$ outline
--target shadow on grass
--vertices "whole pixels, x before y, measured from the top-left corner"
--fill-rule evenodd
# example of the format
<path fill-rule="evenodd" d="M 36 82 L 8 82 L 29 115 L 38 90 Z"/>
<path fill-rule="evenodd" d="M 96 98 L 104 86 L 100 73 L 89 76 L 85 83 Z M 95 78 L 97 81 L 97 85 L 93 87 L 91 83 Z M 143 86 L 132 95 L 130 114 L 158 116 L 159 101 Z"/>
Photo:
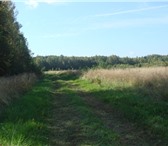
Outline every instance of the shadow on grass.
<path fill-rule="evenodd" d="M 50 129 L 51 133 L 50 138 L 50 145 L 58 145 L 62 146 L 71 145 L 75 146 L 78 145 L 112 145 L 110 144 L 116 145 L 117 141 L 118 135 L 107 128 L 107 127 L 102 124 L 101 120 L 96 117 L 86 103 L 83 102 L 83 101 L 76 90 L 72 90 L 73 88 L 77 88 L 78 84 L 73 82 L 74 80 L 79 78 L 79 76 L 74 76 L 74 74 L 63 74 L 57 76 L 58 80 L 53 82 L 57 88 L 55 88 L 55 92 L 53 92 L 53 104 L 52 115 L 49 121 L 50 121 Z M 52 76 L 51 74 L 50 77 Z"/>
<path fill-rule="evenodd" d="M 99 87 L 99 89 L 98 90 L 94 90 L 84 93 L 87 95 L 93 97 L 109 105 L 119 111 L 123 117 L 136 124 L 136 126 L 142 129 L 145 136 L 147 140 L 150 144 L 163 145 L 168 145 L 168 106 L 167 102 L 161 101 L 152 100 L 151 98 L 143 96 L 143 93 L 139 93 L 136 88 L 125 88 L 119 89 L 121 88 L 111 89 L 104 89 Z"/>
<path fill-rule="evenodd" d="M 88 104 L 83 101 L 80 95 L 80 91 L 82 87 L 82 83 L 74 81 L 79 79 L 81 73 L 71 72 L 65 72 L 58 74 L 46 74 L 43 80 L 41 81 L 30 91 L 26 95 L 12 103 L 1 115 L 0 126 L 0 144 L 5 145 L 13 144 L 14 145 L 47 145 L 49 141 L 50 145 L 62 145 L 60 146 L 71 145 L 119 145 L 119 136 L 105 125 L 103 123 L 102 119 L 98 118 Z M 87 92 L 82 90 L 84 95 L 90 97 L 95 97 L 96 100 L 100 100 L 104 104 L 108 104 L 123 113 L 124 117 L 135 123 L 144 130 L 146 135 L 153 145 L 167 145 L 168 143 L 165 139 L 168 139 L 168 112 L 167 103 L 163 102 L 155 102 L 140 96 L 135 89 L 130 88 L 120 89 L 119 88 L 113 89 L 108 89 L 97 85 L 98 88 L 96 88 Z M 89 86 L 88 82 L 85 86 Z M 95 86 L 93 83 L 91 86 Z"/>
<path fill-rule="evenodd" d="M 60 95 L 60 93 L 55 95 L 55 101 L 53 104 L 52 116 L 50 120 L 51 125 L 50 129 L 51 133 L 50 140 L 50 144 L 54 146 L 55 145 L 65 146 L 68 145 L 77 145 L 88 142 L 88 140 L 85 136 L 81 130 L 82 130 L 81 119 L 80 115 L 77 110 L 77 109 L 74 108 L 74 103 L 73 105 L 72 100 L 70 96 L 62 93 Z M 71 94 L 73 93 L 68 93 L 68 92 L 66 93 Z"/>
<path fill-rule="evenodd" d="M 168 110 L 166 102 L 158 101 L 151 100 L 151 99 L 138 92 L 136 88 L 120 88 L 110 89 L 106 88 L 97 85 L 95 86 L 99 86 L 97 90 L 91 90 L 87 92 L 82 91 L 84 95 L 90 97 L 95 97 L 101 101 L 102 101 L 102 104 L 108 104 L 119 111 L 123 116 L 131 122 L 135 123 L 137 127 L 143 130 L 143 138 L 145 137 L 146 141 L 150 143 L 147 144 L 164 145 L 168 145 L 168 132 L 167 134 L 168 128 Z M 71 72 L 61 73 L 63 74 L 54 75 L 49 75 L 49 79 L 51 79 L 55 85 L 56 90 L 58 90 L 59 94 L 56 92 L 54 96 L 58 99 L 54 105 L 56 108 L 54 112 L 56 118 L 57 116 L 59 120 L 55 123 L 57 123 L 56 127 L 52 127 L 59 133 L 54 132 L 55 141 L 53 141 L 53 144 L 57 142 L 58 145 L 72 145 L 89 144 L 93 142 L 92 144 L 97 144 L 96 141 L 100 142 L 97 137 L 99 135 L 88 136 L 88 133 L 81 132 L 81 130 L 85 124 L 81 127 L 80 125 L 82 118 L 77 110 L 82 102 L 77 102 L 76 109 L 74 109 L 74 105 L 72 103 L 73 98 L 77 101 L 80 98 L 75 98 L 76 94 L 79 94 L 77 90 L 75 92 L 71 90 L 64 89 L 64 88 L 73 87 L 72 82 L 67 82 L 79 79 L 80 75 L 75 75 Z M 108 145 L 111 143 L 107 140 L 103 140 L 104 144 Z M 80 88 L 80 83 L 75 85 L 75 88 Z M 87 127 L 91 126 L 90 127 L 90 131 L 94 131 L 91 130 L 94 126 L 91 124 Z M 86 105 L 80 106 L 87 111 Z M 69 136 L 74 135 L 74 139 Z M 89 140 L 88 141 L 89 142 L 83 143 L 82 142 Z M 94 115 L 90 116 L 94 118 Z M 91 138 L 90 140 L 87 139 Z"/>
<path fill-rule="evenodd" d="M 1 114 L 0 129 L 0 144 L 5 145 L 16 145 L 20 146 L 27 145 L 25 146 L 32 145 L 46 145 L 48 142 L 48 130 L 46 121 L 45 121 L 48 116 L 51 102 L 51 98 L 52 96 L 50 91 L 51 83 L 48 81 L 42 80 L 30 91 L 28 92 L 23 96 L 19 98 L 14 101 L 7 107 L 5 109 Z"/>

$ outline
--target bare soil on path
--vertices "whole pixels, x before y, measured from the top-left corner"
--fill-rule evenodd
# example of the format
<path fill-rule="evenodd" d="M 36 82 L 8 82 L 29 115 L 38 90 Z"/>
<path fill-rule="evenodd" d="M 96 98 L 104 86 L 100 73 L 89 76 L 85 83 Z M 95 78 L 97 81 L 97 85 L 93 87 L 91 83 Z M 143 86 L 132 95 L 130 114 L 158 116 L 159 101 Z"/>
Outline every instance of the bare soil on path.
<path fill-rule="evenodd" d="M 50 128 L 52 132 L 52 134 L 50 137 L 50 141 L 52 146 L 75 146 L 79 144 L 83 138 L 81 134 L 80 136 L 80 128 L 81 130 L 80 123 L 80 116 L 75 109 L 68 104 L 68 97 L 59 95 L 61 96 L 57 96 L 57 99 L 53 104 L 55 108 L 52 111 L 52 117 L 50 121 L 51 122 L 51 126 Z"/>
<path fill-rule="evenodd" d="M 126 119 L 122 113 L 115 109 L 114 109 L 109 105 L 91 96 L 84 93 L 80 93 L 81 97 L 91 108 L 94 114 L 102 120 L 104 125 L 110 129 L 114 131 L 120 135 L 120 145 L 129 146 L 156 146 L 161 144 L 156 142 L 158 141 L 156 139 L 156 141 L 144 132 L 144 130 L 138 127 L 133 123 Z"/>
<path fill-rule="evenodd" d="M 74 105 L 72 100 L 74 96 L 80 98 L 85 105 L 91 110 L 93 115 L 101 121 L 102 121 L 103 126 L 119 135 L 116 144 L 112 140 L 111 144 L 106 144 L 110 146 L 116 145 L 120 146 L 159 146 L 165 144 L 157 139 L 152 138 L 148 133 L 144 132 L 145 131 L 129 121 L 118 111 L 114 109 L 108 104 L 101 101 L 90 95 L 84 91 L 82 91 L 79 85 L 75 85 L 71 82 L 64 80 L 59 81 L 55 81 L 55 88 L 53 91 L 53 103 L 52 115 L 50 119 L 49 118 L 50 125 L 49 129 L 52 131 L 50 137 L 50 146 L 68 146 L 101 145 L 100 143 L 96 143 L 97 139 L 89 136 L 86 129 L 89 128 L 83 124 L 81 120 L 83 115 L 80 112 Z M 66 90 L 62 90 L 60 89 L 66 86 Z"/>

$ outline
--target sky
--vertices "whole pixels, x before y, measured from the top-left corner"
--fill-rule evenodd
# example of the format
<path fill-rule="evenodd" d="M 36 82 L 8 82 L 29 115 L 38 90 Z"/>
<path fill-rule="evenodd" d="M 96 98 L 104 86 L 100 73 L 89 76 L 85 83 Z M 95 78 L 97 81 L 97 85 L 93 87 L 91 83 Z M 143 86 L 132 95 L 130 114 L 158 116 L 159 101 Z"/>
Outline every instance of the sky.
<path fill-rule="evenodd" d="M 88 56 L 101 55 L 105 56 L 116 55 L 122 57 L 139 57 L 153 54 L 168 55 L 168 1 L 154 1 L 147 0 L 136 2 L 132 1 L 128 2 L 120 1 L 116 2 L 111 0 L 104 1 L 100 0 L 92 0 L 92 2 L 79 0 L 70 1 L 48 0 L 39 1 L 35 0 L 25 0 L 19 1 L 15 0 L 14 2 L 17 10 L 18 11 L 17 20 L 22 26 L 21 31 L 27 39 L 29 48 L 34 55 L 34 56 L 41 55 L 43 56 L 50 55 L 79 56 Z"/>

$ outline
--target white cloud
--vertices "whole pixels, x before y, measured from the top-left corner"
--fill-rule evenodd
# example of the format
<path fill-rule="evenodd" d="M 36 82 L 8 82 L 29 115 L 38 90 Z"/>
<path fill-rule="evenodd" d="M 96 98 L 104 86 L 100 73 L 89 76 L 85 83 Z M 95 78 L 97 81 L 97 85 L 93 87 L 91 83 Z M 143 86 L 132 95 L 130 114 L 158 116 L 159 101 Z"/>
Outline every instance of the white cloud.
<path fill-rule="evenodd" d="M 58 3 L 63 2 L 60 0 L 41 0 L 41 2 L 49 4 Z"/>
<path fill-rule="evenodd" d="M 33 8 L 36 8 L 38 5 L 39 4 L 38 1 L 34 0 L 27 0 L 26 2 L 25 0 L 25 4 Z"/>
<path fill-rule="evenodd" d="M 55 3 L 55 1 L 53 0 L 46 0 L 43 2 L 50 4 Z"/>
<path fill-rule="evenodd" d="M 134 9 L 130 10 L 120 11 L 112 13 L 98 14 L 93 16 L 96 17 L 104 17 L 116 15 L 125 14 L 138 12 L 152 10 L 164 8 L 167 8 L 168 6 L 168 5 L 161 5 L 163 6 L 159 6 L 147 7 L 139 9 Z"/>
<path fill-rule="evenodd" d="M 168 22 L 168 17 L 159 17 L 161 18 L 157 17 L 159 18 L 141 18 L 131 19 L 121 20 L 108 22 L 98 23 L 94 25 L 96 26 L 92 28 L 97 29 L 105 29 L 118 28 L 133 27 L 142 27 L 158 25 L 164 25 L 166 24 L 167 26 Z"/>
<path fill-rule="evenodd" d="M 27 5 L 31 7 L 32 8 L 36 8 L 40 3 L 53 4 L 60 3 L 58 4 L 66 2 L 63 0 L 26 0 L 25 3 Z"/>

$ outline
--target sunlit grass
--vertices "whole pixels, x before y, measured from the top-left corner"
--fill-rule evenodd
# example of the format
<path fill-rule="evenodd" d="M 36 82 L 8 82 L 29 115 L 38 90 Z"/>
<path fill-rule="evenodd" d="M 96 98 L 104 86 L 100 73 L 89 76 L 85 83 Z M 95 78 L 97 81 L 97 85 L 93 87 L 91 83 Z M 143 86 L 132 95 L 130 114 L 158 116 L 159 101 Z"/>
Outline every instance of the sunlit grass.
<path fill-rule="evenodd" d="M 36 146 L 47 145 L 48 143 L 48 133 L 47 120 L 50 107 L 50 103 L 52 95 L 51 91 L 51 84 L 49 80 L 42 80 L 23 96 L 24 95 L 21 96 L 17 99 L 10 103 L 10 105 L 4 108 L 0 115 L 0 144 L 4 146 Z"/>
<path fill-rule="evenodd" d="M 124 82 L 124 74 L 122 82 L 120 79 L 113 82 L 113 79 L 107 81 L 104 72 L 98 76 L 97 72 L 88 77 L 84 74 L 83 78 L 80 78 L 81 73 L 78 71 L 71 71 L 63 72 L 56 73 L 54 72 L 45 74 L 43 79 L 26 94 L 15 100 L 0 114 L 0 144 L 2 145 L 19 146 L 48 145 L 56 140 L 57 143 L 61 145 L 67 145 L 73 142 L 83 145 L 109 145 L 112 143 L 117 145 L 120 141 L 120 135 L 114 131 L 105 127 L 103 120 L 97 117 L 90 106 L 85 103 L 82 98 L 81 93 L 89 97 L 99 101 L 103 104 L 107 104 L 121 113 L 122 113 L 123 117 L 134 123 L 138 127 L 142 128 L 145 134 L 149 136 L 149 139 L 155 139 L 153 143 L 159 143 L 165 140 L 167 145 L 168 133 L 168 115 L 167 117 L 168 110 L 167 100 L 152 100 L 157 97 L 147 98 L 153 94 L 147 94 L 145 95 L 143 90 L 145 86 L 137 85 L 135 81 L 130 76 L 130 81 L 126 78 Z M 49 119 L 53 120 L 53 124 L 56 128 L 54 133 L 51 125 L 45 120 Z M 160 74 L 161 70 L 152 74 L 152 70 L 148 75 L 154 76 Z M 138 77 L 138 72 L 142 71 L 138 71 L 135 73 Z M 122 74 L 123 72 L 127 70 L 121 70 Z M 93 79 L 96 74 L 97 78 Z M 131 73 L 132 69 L 128 72 Z M 162 73 L 164 76 L 166 73 Z M 167 68 L 165 68 L 166 72 Z"/>
<path fill-rule="evenodd" d="M 57 74 L 57 75 L 53 72 L 48 74 L 48 78 L 52 79 L 53 82 L 55 87 L 56 87 L 54 93 L 54 104 L 53 108 L 55 109 L 53 125 L 51 126 L 56 127 L 57 127 L 57 131 L 54 130 L 50 132 L 53 133 L 54 137 L 50 139 L 51 142 L 55 140 L 56 141 L 50 145 L 110 145 L 112 144 L 117 145 L 119 139 L 119 135 L 115 132 L 109 129 L 103 124 L 102 120 L 97 117 L 93 112 L 89 105 L 86 104 L 83 100 L 79 94 L 77 84 L 81 81 L 77 75 L 76 72 L 72 71 L 67 71 L 69 72 L 62 72 Z"/>
<path fill-rule="evenodd" d="M 168 100 L 168 67 L 158 67 L 156 68 L 141 68 L 121 69 L 110 69 L 108 70 L 106 69 L 90 70 L 84 74 L 83 78 L 86 79 L 87 79 L 100 85 L 114 86 L 120 88 L 126 87 L 130 87 L 138 89 L 140 92 L 148 95 L 156 99 L 159 99 Z"/>
<path fill-rule="evenodd" d="M 140 127 L 144 128 L 144 131 L 150 135 L 156 137 L 163 139 L 168 139 L 168 114 L 167 116 L 168 110 L 168 103 L 167 105 L 168 97 L 168 67 L 160 67 L 158 68 L 144 68 L 122 69 L 116 69 L 106 70 L 102 69 L 96 70 L 90 70 L 83 75 L 82 79 L 85 80 L 80 84 L 82 84 L 82 88 L 88 92 L 93 96 L 96 97 L 106 103 L 111 105 L 123 113 L 124 113 L 125 117 L 134 122 Z"/>

